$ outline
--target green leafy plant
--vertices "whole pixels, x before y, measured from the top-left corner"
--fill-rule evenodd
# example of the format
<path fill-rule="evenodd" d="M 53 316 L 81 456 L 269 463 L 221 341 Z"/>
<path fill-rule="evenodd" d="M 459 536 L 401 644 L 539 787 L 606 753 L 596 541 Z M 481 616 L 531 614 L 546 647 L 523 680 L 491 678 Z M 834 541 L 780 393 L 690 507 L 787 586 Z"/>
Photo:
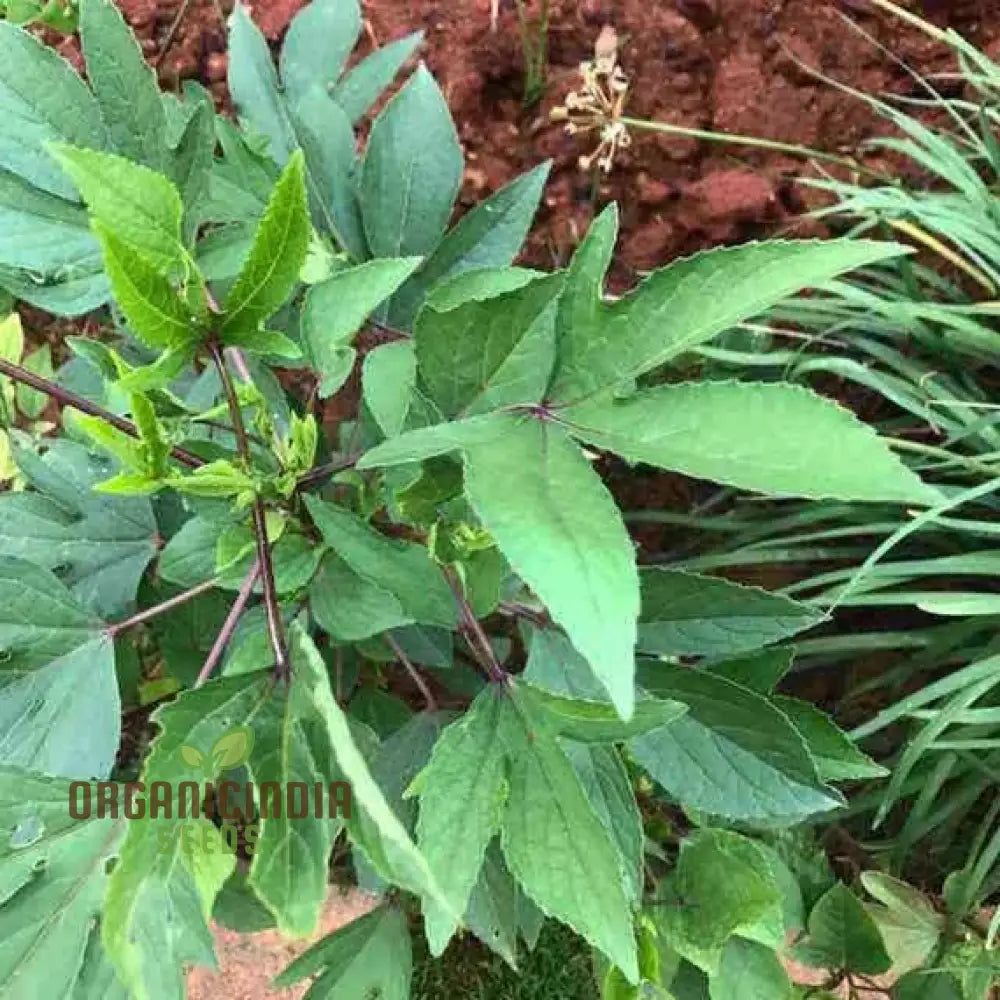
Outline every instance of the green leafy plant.
<path fill-rule="evenodd" d="M 62 407 L 60 436 L 8 431 L 25 490 L 0 496 L 0 808 L 1 984 L 14 995 L 183 997 L 186 966 L 213 963 L 210 915 L 238 898 L 292 937 L 314 932 L 327 894 L 331 856 L 382 899 L 374 912 L 315 945 L 279 977 L 279 986 L 315 976 L 310 995 L 407 997 L 412 979 L 411 931 L 420 924 L 433 957 L 466 929 L 513 965 L 548 917 L 566 923 L 593 947 L 605 996 L 665 995 L 676 977 L 707 979 L 713 997 L 728 997 L 749 972 L 777 978 L 777 954 L 797 919 L 777 850 L 734 830 L 786 828 L 845 804 L 835 783 L 882 773 L 825 714 L 773 690 L 792 662 L 781 642 L 822 618 L 813 605 L 669 565 L 640 567 L 614 499 L 593 465 L 599 452 L 764 494 L 934 508 L 942 498 L 850 412 L 799 385 L 676 380 L 682 357 L 801 290 L 905 253 L 897 244 L 856 239 L 751 244 L 676 261 L 615 302 L 603 294 L 618 227 L 614 206 L 601 213 L 565 271 L 548 274 L 513 266 L 541 192 L 544 166 L 513 182 L 448 227 L 463 166 L 452 120 L 431 74 L 419 66 L 375 118 L 359 162 L 353 128 L 395 76 L 418 40 L 397 42 L 343 73 L 361 25 L 356 3 L 315 0 L 291 23 L 276 73 L 265 42 L 242 7 L 231 20 L 230 84 L 244 127 L 217 117 L 201 88 L 165 97 L 109 0 L 82 0 L 80 21 L 88 84 L 22 29 L 0 23 L 0 111 L 0 191 L 0 281 L 11 293 L 62 316 L 109 307 L 109 337 L 69 341 L 74 357 L 50 378 L 4 357 L 0 373 Z M 256 850 L 238 866 L 210 811 L 189 817 L 179 807 L 195 761 L 202 790 L 235 765 L 254 787 L 351 783 L 350 814 L 278 812 L 255 801 Z M 871 972 L 885 951 L 837 891 L 813 901 L 804 948 L 839 972 Z M 76 819 L 68 803 L 80 783 L 138 776 L 138 794 L 169 788 L 170 812 L 151 794 L 138 814 L 106 808 Z M 147 752 L 119 761 L 122 708 L 159 693 Z M 317 417 L 316 401 L 339 390 L 355 370 L 361 382 L 357 416 L 329 430 Z M 688 819 L 661 846 L 646 837 L 635 790 Z M 367 324 L 384 340 L 362 354 L 354 336 Z"/>
<path fill-rule="evenodd" d="M 0 5 L 0 16 L 16 24 L 22 25 L 41 24 L 65 33 L 71 33 L 76 30 L 78 22 L 78 3 L 74 0 L 1 0 Z"/>

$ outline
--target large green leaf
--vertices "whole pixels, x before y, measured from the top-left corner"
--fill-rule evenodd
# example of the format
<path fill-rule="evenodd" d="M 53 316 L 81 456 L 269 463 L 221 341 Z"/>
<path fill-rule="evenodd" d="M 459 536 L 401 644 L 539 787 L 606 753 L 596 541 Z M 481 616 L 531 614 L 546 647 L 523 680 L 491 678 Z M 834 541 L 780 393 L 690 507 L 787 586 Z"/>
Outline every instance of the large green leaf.
<path fill-rule="evenodd" d="M 110 869 L 126 824 L 111 818 L 74 819 L 70 814 L 70 783 L 2 765 L 0 769 L 0 885 L 4 886 L 0 911 L 0 993 L 10 1000 L 33 1000 L 41 996 L 71 997 L 75 1000 L 123 997 L 104 958 L 96 929 Z M 100 993 L 87 992 L 96 981 L 103 984 Z"/>
<path fill-rule="evenodd" d="M 501 843 L 506 862 L 525 892 L 542 911 L 570 925 L 618 966 L 632 983 L 638 980 L 637 954 L 630 909 L 623 878 L 623 865 L 616 845 L 586 795 L 576 771 L 557 741 L 534 718 L 530 706 L 520 698 L 516 689 L 509 686 L 506 692 L 491 689 L 486 697 L 503 698 L 499 738 L 508 759 L 509 794 L 503 820 Z"/>
<path fill-rule="evenodd" d="M 514 290 L 486 298 L 461 298 L 462 276 L 451 282 L 440 298 L 433 295 L 418 316 L 414 331 L 419 380 L 445 417 L 472 415 L 518 404 L 533 404 L 541 401 L 555 360 L 555 325 L 558 297 L 562 287 L 562 276 L 557 274 L 537 279 Z M 484 272 L 478 271 L 469 276 L 481 282 Z"/>
<path fill-rule="evenodd" d="M 327 553 L 311 583 L 309 591 L 310 608 L 315 619 L 322 628 L 338 640 L 352 642 L 372 637 L 390 629 L 414 623 L 415 619 L 406 613 L 394 594 L 374 581 L 356 572 L 342 559 L 333 553 Z"/>
<path fill-rule="evenodd" d="M 811 755 L 816 763 L 818 772 L 822 780 L 831 782 L 885 777 L 890 772 L 864 754 L 856 745 L 834 722 L 829 716 L 808 702 L 786 696 L 776 695 L 770 699 L 789 719 L 806 741 Z"/>
<path fill-rule="evenodd" d="M 92 486 L 114 474 L 113 462 L 66 438 L 49 441 L 43 455 L 22 447 L 14 449 L 18 465 L 34 491 L 0 494 L 0 545 L 5 553 L 57 572 L 79 602 L 107 621 L 119 617 L 132 608 L 140 578 L 157 548 L 157 527 L 150 502 L 144 497 L 121 497 L 94 492 Z"/>
<path fill-rule="evenodd" d="M 292 156 L 274 189 L 266 211 L 257 229 L 249 255 L 237 280 L 227 296 L 224 309 L 225 315 L 220 332 L 224 341 L 238 344 L 241 337 L 255 331 L 285 303 L 298 283 L 299 274 L 306 257 L 311 231 L 306 200 L 304 173 L 304 158 L 300 152 Z"/>
<path fill-rule="evenodd" d="M 435 247 L 446 227 L 462 177 L 463 159 L 455 128 L 441 92 L 428 70 L 422 65 L 376 119 L 367 145 L 361 180 L 362 213 L 369 246 L 375 257 L 395 257 L 425 254 Z"/>
<path fill-rule="evenodd" d="M 688 704 L 689 713 L 664 728 L 633 739 L 629 745 L 637 759 L 670 794 L 687 807 L 736 820 L 776 823 L 794 822 L 814 813 L 833 809 L 841 801 L 834 791 L 824 786 L 804 740 L 786 716 L 763 696 L 726 678 L 662 662 L 644 664 L 639 673 L 641 685 L 656 695 Z"/>
<path fill-rule="evenodd" d="M 587 746 L 567 741 L 562 745 L 581 783 L 586 797 L 615 843 L 619 855 L 622 878 L 629 900 L 636 904 L 641 898 L 643 879 L 643 854 L 644 836 L 642 820 L 629 776 L 616 749 L 608 746 Z"/>
<path fill-rule="evenodd" d="M 328 233 L 337 245 L 357 259 L 363 260 L 368 254 L 357 190 L 358 160 L 355 135 L 346 114 L 323 87 L 315 85 L 296 99 L 289 111 L 295 137 L 306 157 L 307 167 L 306 177 L 313 218 L 320 231 Z"/>
<path fill-rule="evenodd" d="M 412 341 L 395 341 L 380 345 L 365 355 L 362 370 L 362 384 L 364 403 L 387 438 L 398 435 L 403 427 L 410 409 L 416 381 L 416 359 Z"/>
<path fill-rule="evenodd" d="M 333 90 L 331 95 L 352 122 L 356 124 L 373 106 L 423 40 L 423 32 L 415 32 L 377 49 L 346 73 Z"/>
<path fill-rule="evenodd" d="M 440 569 L 431 559 L 425 546 L 398 539 L 392 539 L 378 533 L 346 509 L 309 496 L 305 499 L 310 514 L 326 542 L 355 573 L 396 597 L 404 612 L 417 622 L 450 626 L 455 625 L 456 613 L 454 597 Z"/>
<path fill-rule="evenodd" d="M 734 936 L 727 943 L 722 953 L 717 974 L 709 978 L 709 1000 L 792 1000 L 792 985 L 781 961 L 774 950 L 764 945 Z"/>
<path fill-rule="evenodd" d="M 782 891 L 764 850 L 751 840 L 736 833 L 715 829 L 698 829 L 683 843 L 674 871 L 659 892 L 661 905 L 656 907 L 656 923 L 664 942 L 698 967 L 711 974 L 718 972 L 726 944 L 734 935 L 756 941 L 775 949 L 782 946 L 784 939 Z"/>
<path fill-rule="evenodd" d="M 115 760 L 120 735 L 120 707 L 112 641 L 105 633 L 103 623 L 81 606 L 51 572 L 22 560 L 4 556 L 0 558 L 0 702 L 0 761 L 53 775 L 76 778 L 107 777 Z"/>
<path fill-rule="evenodd" d="M 491 688 L 480 694 L 463 716 L 444 730 L 435 746 L 429 762 L 414 784 L 420 795 L 420 809 L 417 830 L 418 843 L 444 891 L 453 902 L 453 912 L 448 912 L 428 900 L 424 907 L 425 930 L 432 954 L 436 956 L 442 953 L 458 926 L 458 915 L 465 912 L 482 865 L 485 850 L 499 829 L 506 796 L 504 751 L 498 737 L 504 703 Z"/>
<path fill-rule="evenodd" d="M 715 657 L 736 655 L 778 641 L 816 624 L 821 618 L 814 609 L 786 597 L 757 588 L 742 586 L 727 580 L 660 568 L 644 568 L 640 573 L 642 605 L 639 619 L 638 648 L 643 651 L 665 656 L 695 655 Z"/>
<path fill-rule="evenodd" d="M 100 267 L 100 251 L 83 207 L 35 187 L 19 176 L 0 169 L 0 265 L 25 269 L 52 282 L 64 280 L 67 273 L 83 270 L 94 270 Z"/>
<path fill-rule="evenodd" d="M 532 588 L 589 663 L 623 717 L 630 717 L 634 702 L 634 650 L 639 602 L 639 586 L 632 545 L 611 495 L 574 444 L 557 428 L 540 421 L 509 416 L 496 419 L 506 427 L 502 438 L 488 444 L 465 447 L 466 490 L 470 503 L 515 571 Z"/>
<path fill-rule="evenodd" d="M 197 336 L 196 321 L 190 314 L 185 302 L 167 279 L 158 270 L 120 241 L 101 223 L 95 220 L 94 229 L 100 239 L 104 263 L 115 298 L 129 325 L 129 329 L 142 342 L 155 350 L 168 350 L 192 344 Z"/>
<path fill-rule="evenodd" d="M 510 264 L 520 250 L 532 222 L 550 167 L 550 163 L 544 163 L 519 177 L 472 208 L 448 233 L 420 269 L 395 296 L 390 307 L 389 320 L 396 327 L 409 328 L 424 298 L 433 287 L 464 272 L 484 268 L 504 267 Z"/>
<path fill-rule="evenodd" d="M 563 403 L 575 402 L 628 381 L 707 341 L 744 320 L 752 318 L 801 289 L 822 284 L 840 273 L 903 254 L 906 250 L 899 245 L 860 240 L 772 241 L 707 251 L 673 263 L 649 276 L 633 293 L 609 305 L 599 301 L 601 285 L 613 245 L 617 217 L 611 209 L 598 220 L 595 238 L 584 243 L 573 262 L 572 299 L 567 304 L 559 347 L 559 363 L 550 396 Z"/>
<path fill-rule="evenodd" d="M 163 173 L 167 166 L 166 115 L 154 72 L 147 63 L 135 38 L 118 9 L 108 0 L 82 0 L 80 7 L 80 32 L 88 79 L 101 110 L 111 144 L 120 155 Z"/>
<path fill-rule="evenodd" d="M 366 452 L 358 462 L 359 469 L 398 465 L 431 458 L 448 452 L 462 450 L 472 447 L 492 447 L 506 439 L 510 421 L 505 415 L 487 414 L 459 421 L 443 423 L 406 432 Z"/>
<path fill-rule="evenodd" d="M 877 925 L 855 894 L 844 883 L 837 883 L 821 897 L 810 913 L 808 921 L 808 939 L 795 947 L 794 954 L 797 959 L 809 965 L 834 970 L 844 970 L 865 975 L 879 975 L 889 970 L 891 962 Z"/>
<path fill-rule="evenodd" d="M 288 936 L 307 936 L 315 931 L 328 893 L 330 851 L 343 823 L 343 816 L 316 816 L 310 808 L 306 817 L 291 817 L 285 809 L 275 816 L 263 817 L 248 882 L 275 917 L 279 929 Z M 270 781 L 286 789 L 290 782 L 302 782 L 310 789 L 321 783 L 325 788 L 340 777 L 331 766 L 329 749 L 322 737 L 323 719 L 312 692 L 327 681 L 324 667 L 309 656 L 301 655 L 294 658 L 290 688 L 274 696 L 255 721 L 254 751 L 248 765 L 257 788 Z"/>
<path fill-rule="evenodd" d="M 352 810 L 361 809 L 371 831 L 379 834 L 379 851 L 392 867 L 394 880 L 400 885 L 443 907 L 447 913 L 452 909 L 449 899 L 438 883 L 426 859 L 413 842 L 405 827 L 391 807 L 373 775 L 352 734 L 351 725 L 333 695 L 322 659 L 311 640 L 299 624 L 291 628 L 290 637 L 295 656 L 309 658 L 312 662 L 309 676 L 313 679 L 312 700 L 323 719 L 324 731 L 343 779 L 351 783 Z M 352 812 L 352 824 L 356 821 Z"/>
<path fill-rule="evenodd" d="M 0 20 L 0 165 L 24 178 L 32 184 L 56 195 L 75 199 L 75 191 L 62 172 L 45 151 L 46 142 L 59 141 L 78 146 L 101 148 L 106 144 L 105 127 L 96 101 L 77 73 L 52 49 L 27 32 L 5 20 Z"/>
<path fill-rule="evenodd" d="M 274 981 L 275 988 L 287 987 L 309 977 L 316 977 L 307 994 L 313 1000 L 353 1000 L 364 997 L 376 997 L 380 1000 L 409 1000 L 412 974 L 412 959 L 410 933 L 404 913 L 394 905 L 385 905 L 361 917 L 318 942 L 286 968 Z"/>
<path fill-rule="evenodd" d="M 329 92 L 337 82 L 358 39 L 362 25 L 360 9 L 356 0 L 312 0 L 292 21 L 286 34 L 280 57 L 280 66 L 283 91 L 293 103 L 317 85 Z"/>
<path fill-rule="evenodd" d="M 601 400 L 570 409 L 566 415 L 573 434 L 594 445 L 618 453 L 631 462 L 642 462 L 693 476 L 773 495 L 925 504 L 930 506 L 941 499 L 937 491 L 924 483 L 899 460 L 875 432 L 842 407 L 800 386 L 773 383 L 703 382 L 660 386 L 620 400 Z"/>
<path fill-rule="evenodd" d="M 301 312 L 301 330 L 303 346 L 322 379 L 320 390 L 322 396 L 332 395 L 343 382 L 345 354 L 349 373 L 355 356 L 351 341 L 369 317 L 407 278 L 419 264 L 419 257 L 377 260 L 339 271 L 325 281 L 309 289 Z"/>
<path fill-rule="evenodd" d="M 143 817 L 131 820 L 107 889 L 102 930 L 104 944 L 121 978 L 136 1000 L 183 1000 L 185 965 L 215 965 L 213 941 L 208 922 L 215 898 L 235 867 L 235 856 L 228 851 L 216 827 L 207 818 L 180 818 L 180 782 L 196 782 L 199 788 L 220 774 L 220 760 L 210 751 L 235 725 L 252 726 L 271 697 L 270 675 L 266 672 L 227 678 L 184 693 L 153 715 L 160 729 L 142 771 L 141 780 L 147 792 L 155 782 L 168 783 L 173 806 L 170 818 L 152 812 L 151 801 Z M 204 766 L 194 769 L 185 761 L 184 746 L 198 752 Z"/>
<path fill-rule="evenodd" d="M 473 888 L 465 918 L 468 929 L 512 967 L 516 968 L 518 925 L 518 904 L 520 896 L 517 886 L 504 861 L 498 840 L 494 840 L 488 848 L 476 884 Z"/>
<path fill-rule="evenodd" d="M 50 147 L 57 160 L 77 187 L 93 218 L 102 223 L 117 239 L 145 257 L 161 272 L 167 273 L 178 265 L 184 254 L 181 238 L 182 205 L 179 193 L 169 178 L 116 155 L 59 144 Z"/>
<path fill-rule="evenodd" d="M 249 123 L 270 142 L 269 154 L 280 165 L 284 165 L 297 146 L 292 126 L 281 92 L 277 75 L 266 39 L 253 21 L 247 8 L 237 3 L 229 22 L 228 71 L 228 87 L 241 118 Z"/>

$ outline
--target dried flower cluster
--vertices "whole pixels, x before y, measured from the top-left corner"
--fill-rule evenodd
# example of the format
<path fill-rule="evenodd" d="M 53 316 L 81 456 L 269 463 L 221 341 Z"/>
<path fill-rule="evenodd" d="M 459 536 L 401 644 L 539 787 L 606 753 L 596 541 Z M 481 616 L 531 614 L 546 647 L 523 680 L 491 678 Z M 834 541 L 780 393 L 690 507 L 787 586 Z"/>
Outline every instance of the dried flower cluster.
<path fill-rule="evenodd" d="M 631 145 L 631 137 L 625 125 L 621 120 L 627 97 L 629 82 L 618 61 L 618 37 L 612 26 L 604 26 L 596 42 L 594 59 L 580 64 L 582 87 L 568 94 L 564 105 L 552 110 L 551 120 L 566 122 L 566 131 L 572 135 L 598 132 L 599 144 L 590 154 L 581 156 L 579 161 L 581 169 L 588 170 L 595 162 L 606 172 L 610 172 L 618 151 Z"/>

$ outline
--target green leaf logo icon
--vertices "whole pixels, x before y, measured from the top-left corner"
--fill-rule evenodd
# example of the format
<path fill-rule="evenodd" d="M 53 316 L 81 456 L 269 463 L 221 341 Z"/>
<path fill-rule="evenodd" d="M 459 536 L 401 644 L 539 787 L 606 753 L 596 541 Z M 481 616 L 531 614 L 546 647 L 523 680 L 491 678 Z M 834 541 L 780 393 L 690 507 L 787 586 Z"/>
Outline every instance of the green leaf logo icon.
<path fill-rule="evenodd" d="M 180 752 L 182 759 L 189 767 L 196 768 L 201 768 L 204 763 L 204 756 L 197 748 L 187 745 L 182 745 Z"/>
<path fill-rule="evenodd" d="M 249 759 L 254 743 L 254 732 L 249 726 L 236 726 L 219 738 L 213 747 L 211 753 L 212 761 L 215 770 L 220 771 L 237 767 L 243 764 Z"/>

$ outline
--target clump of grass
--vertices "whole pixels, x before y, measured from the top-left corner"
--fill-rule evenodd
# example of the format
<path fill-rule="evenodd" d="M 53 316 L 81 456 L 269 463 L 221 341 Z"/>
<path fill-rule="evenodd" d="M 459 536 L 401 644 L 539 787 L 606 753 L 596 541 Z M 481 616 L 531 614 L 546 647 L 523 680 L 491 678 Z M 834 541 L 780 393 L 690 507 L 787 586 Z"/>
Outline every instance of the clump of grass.
<path fill-rule="evenodd" d="M 416 954 L 412 992 L 413 1000 L 441 1000 L 446 997 L 460 1000 L 598 1000 L 590 953 L 585 943 L 564 926 L 554 921 L 547 921 L 533 952 L 522 951 L 519 970 L 515 972 L 500 958 L 471 938 L 455 939 L 440 960 L 431 960 L 426 951 Z M 424 939 L 419 935 L 415 937 L 416 947 L 420 948 Z"/>

